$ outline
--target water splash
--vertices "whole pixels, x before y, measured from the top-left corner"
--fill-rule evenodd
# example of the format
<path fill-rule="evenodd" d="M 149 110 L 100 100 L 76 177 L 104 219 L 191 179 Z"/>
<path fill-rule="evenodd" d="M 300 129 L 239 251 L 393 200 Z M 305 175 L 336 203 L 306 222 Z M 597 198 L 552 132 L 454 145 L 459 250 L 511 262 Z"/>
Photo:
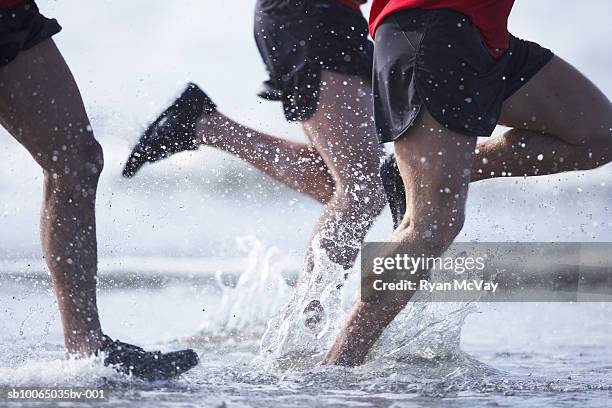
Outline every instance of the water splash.
<path fill-rule="evenodd" d="M 266 331 L 261 341 L 260 356 L 266 361 L 269 367 L 284 368 L 301 368 L 311 366 L 319 362 L 331 344 L 343 321 L 345 305 L 343 301 L 343 292 L 347 270 L 330 260 L 325 250 L 321 247 L 319 239 L 314 238 L 312 248 L 313 268 L 311 272 L 303 275 L 301 282 L 292 293 L 291 298 L 282 308 L 276 316 L 270 320 Z M 317 304 L 315 312 L 311 306 Z M 313 314 L 317 315 L 313 324 Z"/>
<path fill-rule="evenodd" d="M 260 355 L 268 368 L 295 369 L 311 367 L 317 364 L 331 345 L 342 324 L 352 303 L 350 295 L 356 292 L 350 282 L 359 277 L 359 273 L 350 273 L 341 266 L 332 262 L 315 238 L 313 249 L 314 268 L 312 273 L 306 275 L 277 316 L 271 319 L 261 342 Z M 464 355 L 460 348 L 461 331 L 467 316 L 476 311 L 474 295 L 466 295 L 465 302 L 446 302 L 434 301 L 434 294 L 418 290 L 409 304 L 386 329 L 368 356 L 369 361 L 378 360 L 411 361 L 415 359 L 436 360 L 462 359 Z M 317 301 L 323 311 L 321 321 L 313 325 L 309 324 L 312 312 L 308 306 Z M 429 281 L 436 282 L 445 282 L 455 277 L 448 272 L 433 270 Z M 472 276 L 463 275 L 465 279 L 477 278 L 475 271 Z M 347 273 L 352 279 L 345 283 Z"/>
<path fill-rule="evenodd" d="M 231 338 L 240 340 L 261 338 L 259 362 L 268 369 L 301 369 L 315 366 L 321 360 L 336 336 L 352 303 L 360 275 L 347 270 L 330 260 L 317 238 L 313 240 L 312 254 L 314 269 L 302 278 L 302 282 L 294 289 L 288 285 L 285 274 L 288 270 L 286 260 L 277 248 L 267 246 L 252 235 L 237 239 L 239 250 L 248 252 L 248 261 L 235 286 L 230 287 L 223 283 L 220 274 L 217 279 L 221 292 L 220 300 L 208 319 L 202 323 L 200 335 L 209 339 L 213 337 L 221 341 Z M 406 309 L 400 313 L 384 332 L 369 355 L 369 361 L 377 360 L 452 359 L 462 355 L 460 347 L 461 330 L 466 317 L 476 310 L 473 300 L 464 302 L 433 302 L 429 293 L 419 291 Z M 437 271 L 433 271 L 431 280 L 444 281 L 450 278 Z M 308 306 L 317 304 L 316 310 Z"/>
<path fill-rule="evenodd" d="M 432 359 L 440 358 L 444 359 L 453 358 L 461 353 L 460 347 L 461 329 L 467 316 L 477 310 L 473 303 L 447 302 L 428 302 L 419 300 L 410 304 L 387 328 L 369 355 L 370 359 L 383 358 L 398 360 L 415 358 Z M 422 296 L 418 292 L 415 296 Z"/>
<path fill-rule="evenodd" d="M 24 364 L 17 367 L 0 367 L 0 386 L 9 386 L 14 387 L 21 386 L 88 386 L 99 385 L 106 382 L 110 379 L 120 381 L 128 378 L 111 368 L 103 365 L 101 357 L 91 357 L 78 359 L 74 358 L 64 359 L 60 358 L 56 358 L 49 360 L 29 359 Z"/>
<path fill-rule="evenodd" d="M 408 305 L 394 320 L 386 329 L 370 354 L 371 359 L 381 358 L 397 360 L 403 360 L 417 358 L 430 359 L 452 359 L 463 354 L 460 348 L 461 331 L 467 316 L 477 311 L 475 303 L 481 294 L 466 294 L 463 302 L 445 302 L 435 301 L 435 294 L 423 291 L 417 291 Z M 432 270 L 430 276 L 430 282 L 447 282 L 455 277 L 452 272 L 445 272 L 437 270 Z M 474 271 L 465 274 L 464 279 L 477 279 L 478 272 Z"/>
<path fill-rule="evenodd" d="M 230 287 L 223 282 L 220 272 L 215 276 L 221 292 L 220 300 L 217 304 L 214 311 L 201 326 L 201 335 L 213 334 L 218 337 L 239 335 L 241 337 L 252 337 L 261 335 L 267 322 L 281 307 L 289 297 L 292 290 L 284 276 L 288 265 L 287 260 L 277 247 L 268 247 L 254 236 L 250 235 L 236 239 L 239 250 L 248 253 L 247 265 L 240 275 L 234 287 Z"/>

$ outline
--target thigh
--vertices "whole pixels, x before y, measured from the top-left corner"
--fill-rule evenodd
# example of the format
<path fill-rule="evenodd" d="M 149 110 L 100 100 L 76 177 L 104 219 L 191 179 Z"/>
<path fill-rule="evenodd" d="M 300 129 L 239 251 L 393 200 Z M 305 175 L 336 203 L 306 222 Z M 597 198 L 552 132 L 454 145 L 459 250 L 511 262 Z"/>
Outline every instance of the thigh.
<path fill-rule="evenodd" d="M 426 110 L 422 110 L 413 126 L 394 142 L 396 160 L 405 186 L 407 206 L 406 215 L 402 223 L 403 227 L 411 226 L 420 230 L 425 229 L 431 230 L 447 228 L 460 229 L 462 226 L 474 152 L 477 138 L 452 131 L 438 124 Z"/>
<path fill-rule="evenodd" d="M 601 138 L 610 137 L 610 130 L 612 126 L 612 107 L 607 97 L 587 78 L 571 65 L 559 57 L 555 56 L 522 87 L 505 101 L 503 105 L 499 123 L 505 126 L 545 133 L 557 137 L 570 144 L 581 145 L 599 142 Z"/>
<path fill-rule="evenodd" d="M 371 86 L 363 77 L 346 75 L 324 70 L 321 75 L 321 88 L 317 110 L 312 117 L 302 123 L 305 130 L 311 142 L 325 162 L 337 183 L 346 181 L 370 183 L 373 177 L 378 178 L 378 169 L 383 152 L 382 148 L 378 142 L 372 118 Z"/>
<path fill-rule="evenodd" d="M 63 57 L 52 40 L 48 39 L 33 47 L 20 53 L 10 64 L 0 68 L 0 122 L 32 155 L 37 162 L 47 169 L 52 163 L 50 162 L 64 151 L 74 152 L 95 143 L 78 87 Z"/>

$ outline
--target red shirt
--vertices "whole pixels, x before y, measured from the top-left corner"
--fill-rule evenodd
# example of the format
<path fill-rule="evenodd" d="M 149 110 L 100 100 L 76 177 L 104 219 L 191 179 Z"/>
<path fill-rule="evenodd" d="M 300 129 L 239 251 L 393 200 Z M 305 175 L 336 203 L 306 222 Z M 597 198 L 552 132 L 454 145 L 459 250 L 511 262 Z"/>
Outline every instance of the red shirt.
<path fill-rule="evenodd" d="M 391 14 L 398 11 L 412 8 L 431 9 L 438 9 L 443 8 L 452 9 L 468 16 L 472 22 L 479 30 L 490 53 L 494 58 L 498 58 L 507 50 L 509 42 L 509 35 L 507 27 L 507 22 L 514 0 L 373 0 L 369 22 L 370 34 L 374 37 L 376 29 L 385 18 Z"/>

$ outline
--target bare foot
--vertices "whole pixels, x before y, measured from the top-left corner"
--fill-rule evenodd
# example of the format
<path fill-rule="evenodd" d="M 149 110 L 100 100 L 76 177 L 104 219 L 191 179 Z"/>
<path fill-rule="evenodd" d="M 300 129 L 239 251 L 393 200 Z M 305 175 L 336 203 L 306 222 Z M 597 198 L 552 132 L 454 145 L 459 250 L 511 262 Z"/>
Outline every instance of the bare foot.
<path fill-rule="evenodd" d="M 391 302 L 384 304 L 363 302 L 359 301 L 355 304 L 351 313 L 346 323 L 337 336 L 331 348 L 321 363 L 323 365 L 330 365 L 355 366 L 363 363 L 372 347 L 384 329 L 402 309 L 407 302 L 403 300 L 398 302 Z"/>

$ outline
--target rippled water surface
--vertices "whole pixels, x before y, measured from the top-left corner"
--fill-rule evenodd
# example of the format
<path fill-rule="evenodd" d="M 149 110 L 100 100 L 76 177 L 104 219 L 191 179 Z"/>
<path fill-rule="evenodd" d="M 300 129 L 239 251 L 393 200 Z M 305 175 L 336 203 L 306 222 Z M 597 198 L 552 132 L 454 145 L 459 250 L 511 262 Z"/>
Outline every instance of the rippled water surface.
<path fill-rule="evenodd" d="M 250 248 L 250 263 L 240 279 L 231 287 L 223 285 L 218 277 L 182 283 L 178 281 L 159 287 L 123 285 L 119 288 L 104 286 L 100 299 L 106 331 L 112 336 L 142 345 L 164 349 L 194 347 L 200 355 L 202 364 L 176 381 L 148 383 L 121 376 L 94 360 L 62 360 L 61 336 L 51 292 L 47 282 L 5 278 L 0 288 L 0 387 L 45 385 L 105 387 L 110 396 L 107 406 L 160 406 L 246 406 L 294 407 L 303 406 L 439 406 L 480 407 L 489 406 L 608 407 L 612 396 L 611 305 L 606 303 L 571 304 L 506 303 L 469 305 L 437 303 L 420 303 L 404 312 L 382 338 L 366 364 L 358 368 L 316 367 L 326 341 L 318 349 L 308 339 L 312 333 L 298 324 L 294 326 L 293 347 L 309 346 L 311 359 L 285 357 L 282 364 L 260 352 L 260 338 L 265 330 L 265 323 L 291 295 L 275 252 L 250 239 L 241 243 Z M 339 315 L 350 305 L 350 283 L 340 303 Z"/>

